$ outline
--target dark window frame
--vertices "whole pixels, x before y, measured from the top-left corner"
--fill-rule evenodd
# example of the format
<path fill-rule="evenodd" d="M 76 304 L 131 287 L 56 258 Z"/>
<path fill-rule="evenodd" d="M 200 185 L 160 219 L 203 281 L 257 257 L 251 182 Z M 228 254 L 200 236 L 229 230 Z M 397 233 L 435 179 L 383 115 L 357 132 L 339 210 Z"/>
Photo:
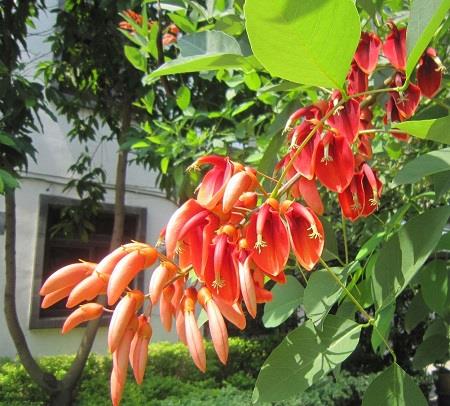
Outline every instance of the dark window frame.
<path fill-rule="evenodd" d="M 41 298 L 39 292 L 42 282 L 42 278 L 44 271 L 46 249 L 47 225 L 49 206 L 59 206 L 63 207 L 79 205 L 79 200 L 71 198 L 41 194 L 39 197 L 39 204 L 37 233 L 33 274 L 31 298 L 30 306 L 29 329 L 38 329 L 61 328 L 66 318 L 67 317 L 40 317 L 40 308 Z M 129 206 L 125 206 L 125 213 L 138 216 L 135 239 L 139 241 L 145 241 L 147 224 L 147 208 L 143 207 Z M 136 281 L 136 287 L 142 290 L 144 285 L 144 274 L 140 273 Z M 114 205 L 105 203 L 101 205 L 103 211 L 112 213 L 114 210 Z M 109 323 L 110 314 L 105 314 L 102 318 L 100 326 L 105 326 Z"/>

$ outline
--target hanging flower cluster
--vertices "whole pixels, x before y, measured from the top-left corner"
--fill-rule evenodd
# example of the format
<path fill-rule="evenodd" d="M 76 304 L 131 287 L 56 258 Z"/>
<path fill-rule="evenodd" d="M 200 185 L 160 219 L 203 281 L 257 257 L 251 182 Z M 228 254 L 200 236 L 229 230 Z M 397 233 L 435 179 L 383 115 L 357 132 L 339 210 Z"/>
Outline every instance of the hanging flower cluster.
<path fill-rule="evenodd" d="M 252 318 L 257 316 L 257 304 L 272 301 L 272 293 L 264 287 L 268 279 L 282 284 L 286 281 L 285 268 L 291 253 L 301 267 L 310 272 L 319 261 L 323 250 L 325 237 L 318 215 L 324 214 L 324 207 L 317 185 L 317 180 L 328 190 L 336 193 L 344 216 L 352 221 L 368 216 L 378 208 L 383 185 L 368 163 L 372 156 L 371 144 L 373 133 L 371 99 L 378 91 L 368 91 L 369 77 L 376 69 L 381 51 L 395 70 L 387 85 L 386 122 L 405 120 L 413 115 L 422 94 L 431 98 L 438 90 L 443 70 L 434 50 L 429 48 L 421 58 L 417 71 L 418 85 L 405 81 L 405 31 L 390 23 L 391 31 L 384 43 L 373 33 L 363 33 L 348 75 L 347 93 L 333 92 L 329 99 L 298 109 L 288 120 L 285 130 L 288 151 L 276 167 L 280 174 L 271 193 L 265 190 L 258 179 L 261 174 L 226 157 L 212 155 L 199 158 L 191 165 L 190 170 L 206 170 L 195 196 L 176 210 L 161 234 L 159 244 L 165 246 L 165 254 L 147 243 L 131 242 L 116 249 L 99 263 L 82 262 L 61 268 L 48 278 L 39 293 L 44 297 L 41 307 L 48 307 L 66 297 L 68 308 L 79 306 L 65 321 L 62 332 L 66 333 L 83 322 L 99 318 L 105 311 L 112 312 L 108 335 L 108 347 L 113 356 L 113 370 L 111 376 L 111 395 L 114 406 L 120 403 L 129 363 L 138 383 L 142 382 L 147 361 L 148 345 L 152 335 L 150 320 L 152 306 L 159 305 L 161 323 L 168 332 L 174 324 L 180 341 L 187 345 L 195 365 L 202 371 L 206 370 L 205 348 L 196 317 L 200 308 L 207 312 L 210 334 L 218 357 L 225 365 L 228 357 L 228 334 L 225 319 L 242 330 L 246 325 L 245 310 Z M 147 293 L 128 287 L 140 272 L 156 263 Z M 99 295 L 106 295 L 107 305 L 91 302 Z"/>

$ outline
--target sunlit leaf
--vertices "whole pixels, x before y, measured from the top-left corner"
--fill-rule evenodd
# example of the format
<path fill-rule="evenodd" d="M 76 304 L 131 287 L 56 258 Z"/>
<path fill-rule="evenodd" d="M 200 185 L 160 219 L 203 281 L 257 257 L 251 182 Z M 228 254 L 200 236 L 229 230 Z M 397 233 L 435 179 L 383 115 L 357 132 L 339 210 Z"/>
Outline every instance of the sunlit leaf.
<path fill-rule="evenodd" d="M 272 75 L 298 83 L 335 88 L 342 88 L 346 76 L 360 37 L 360 22 L 357 10 L 352 0 L 304 0 L 300 1 L 284 0 L 247 0 L 245 4 L 246 26 L 252 49 L 256 57 L 261 63 Z"/>

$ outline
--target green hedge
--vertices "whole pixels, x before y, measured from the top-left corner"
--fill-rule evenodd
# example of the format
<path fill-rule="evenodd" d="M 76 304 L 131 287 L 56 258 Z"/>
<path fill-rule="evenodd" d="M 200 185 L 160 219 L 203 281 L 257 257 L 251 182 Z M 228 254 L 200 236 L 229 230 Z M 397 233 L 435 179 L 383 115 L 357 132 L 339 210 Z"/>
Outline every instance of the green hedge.
<path fill-rule="evenodd" d="M 250 404 L 251 394 L 256 376 L 262 363 L 276 343 L 274 338 L 258 339 L 247 339 L 231 338 L 230 343 L 230 354 L 228 366 L 219 363 L 210 344 L 207 343 L 208 369 L 205 375 L 199 372 L 193 364 L 185 347 L 180 344 L 159 343 L 151 345 L 149 363 L 143 384 L 139 386 L 133 380 L 130 373 L 122 405 L 147 404 L 151 406 L 200 406 L 216 404 L 231 406 L 238 406 Z M 311 405 L 359 405 L 363 393 L 376 374 L 353 376 L 344 371 L 336 377 L 330 376 L 312 387 L 303 395 L 285 402 L 276 403 L 277 406 Z M 44 392 L 33 384 L 20 364 L 4 360 L 0 365 L 0 405 L 45 405 L 47 398 Z M 87 364 L 75 398 L 75 405 L 98 406 L 109 405 L 109 377 L 111 369 L 111 360 L 108 356 L 91 355 Z M 40 359 L 41 365 L 58 377 L 62 376 L 72 362 L 73 356 L 53 356 Z M 427 393 L 431 385 L 430 379 L 420 377 L 419 382 Z"/>

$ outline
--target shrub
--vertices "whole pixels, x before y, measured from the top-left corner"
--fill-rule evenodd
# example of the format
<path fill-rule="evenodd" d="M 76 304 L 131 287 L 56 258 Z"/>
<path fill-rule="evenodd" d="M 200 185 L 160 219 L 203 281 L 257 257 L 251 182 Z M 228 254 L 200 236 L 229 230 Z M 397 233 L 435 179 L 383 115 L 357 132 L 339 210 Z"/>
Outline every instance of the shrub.
<path fill-rule="evenodd" d="M 146 404 L 150 401 L 152 406 L 198 406 L 208 404 L 224 404 L 228 406 L 239 406 L 251 403 L 251 395 L 256 377 L 262 363 L 277 342 L 277 338 L 261 339 L 251 339 L 231 338 L 230 343 L 230 357 L 228 366 L 224 366 L 218 361 L 210 344 L 207 342 L 208 369 L 205 374 L 200 373 L 193 364 L 184 345 L 180 344 L 158 343 L 151 345 L 149 363 L 144 382 L 140 386 L 135 383 L 130 371 L 122 405 L 126 406 Z M 340 406 L 359 405 L 364 392 L 377 373 L 354 376 L 343 370 L 337 377 L 329 376 L 313 386 L 303 394 L 292 399 L 274 404 L 276 406 L 292 406 L 300 404 L 307 406 L 320 405 Z M 20 363 L 2 360 L 0 364 L 0 404 L 9 406 L 22 405 L 46 405 L 46 394 L 32 382 Z M 111 368 L 111 357 L 92 354 L 89 358 L 75 397 L 74 404 L 82 406 L 109 406 L 109 379 Z M 47 370 L 61 377 L 70 365 L 74 356 L 53 356 L 40 359 L 41 365 Z M 430 378 L 419 376 L 418 381 L 425 393 L 429 391 L 432 383 Z"/>

